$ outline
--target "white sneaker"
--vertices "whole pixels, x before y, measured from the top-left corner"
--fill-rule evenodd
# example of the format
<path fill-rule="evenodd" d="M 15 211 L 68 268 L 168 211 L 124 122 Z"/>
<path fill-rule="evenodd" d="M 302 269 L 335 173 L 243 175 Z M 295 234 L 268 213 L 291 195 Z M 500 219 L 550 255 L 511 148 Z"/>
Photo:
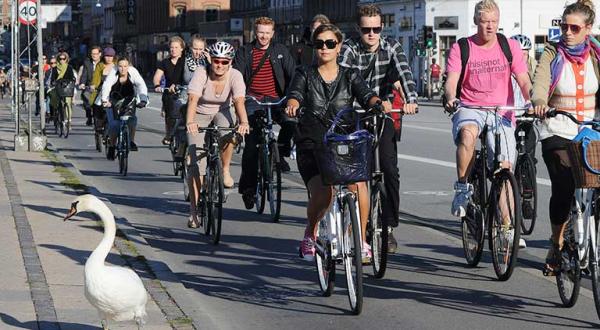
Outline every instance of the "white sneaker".
<path fill-rule="evenodd" d="M 452 204 L 451 211 L 452 214 L 457 217 L 462 217 L 466 216 L 466 212 L 469 201 L 473 193 L 473 186 L 468 183 L 462 183 L 457 181 L 454 186 L 455 194 Z"/>
<path fill-rule="evenodd" d="M 526 242 L 523 238 L 520 238 L 519 241 L 519 248 L 523 249 L 527 247 Z"/>

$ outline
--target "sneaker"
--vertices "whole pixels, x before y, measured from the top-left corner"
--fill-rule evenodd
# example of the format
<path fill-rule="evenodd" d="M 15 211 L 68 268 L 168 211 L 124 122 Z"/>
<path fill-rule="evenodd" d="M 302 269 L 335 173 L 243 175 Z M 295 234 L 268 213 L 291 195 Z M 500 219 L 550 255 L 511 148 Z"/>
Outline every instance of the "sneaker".
<path fill-rule="evenodd" d="M 370 264 L 372 259 L 372 251 L 371 247 L 367 242 L 363 241 L 362 244 L 362 248 L 361 252 L 362 262 L 364 264 Z"/>
<path fill-rule="evenodd" d="M 255 199 L 255 191 L 251 189 L 247 189 L 242 195 L 242 198 L 244 202 L 245 208 L 249 210 L 253 208 L 254 207 Z"/>
<path fill-rule="evenodd" d="M 462 183 L 457 181 L 454 186 L 455 194 L 452 204 L 451 212 L 454 216 L 459 217 L 464 217 L 466 214 L 467 207 L 470 199 L 473 193 L 473 186 L 468 183 Z"/>
<path fill-rule="evenodd" d="M 543 271 L 544 276 L 554 276 L 560 266 L 560 249 L 558 245 L 554 243 L 555 242 L 550 238 L 550 244 L 551 244 L 546 256 L 545 263 Z"/>
<path fill-rule="evenodd" d="M 300 253 L 300 257 L 307 261 L 314 261 L 316 250 L 314 244 L 314 240 L 313 238 L 309 236 L 305 236 L 301 242 L 299 251 Z"/>
<path fill-rule="evenodd" d="M 133 151 L 138 151 L 138 147 L 137 144 L 132 141 L 130 143 L 130 150 Z"/>
<path fill-rule="evenodd" d="M 393 234 L 393 230 L 390 226 L 389 230 L 388 239 L 388 254 L 392 254 L 396 253 L 398 245 L 397 246 L 397 242 Z"/>
<path fill-rule="evenodd" d="M 114 160 L 115 158 L 115 147 L 111 146 L 107 147 L 109 148 L 107 155 L 107 159 L 110 160 Z"/>
<path fill-rule="evenodd" d="M 503 225 L 502 228 L 502 235 L 507 244 L 508 247 L 511 247 L 514 240 L 514 228 L 510 228 L 510 226 Z"/>
<path fill-rule="evenodd" d="M 166 137 L 165 136 L 162 140 L 162 144 L 164 145 L 168 145 L 166 146 L 170 145 L 171 141 L 170 138 Z"/>
<path fill-rule="evenodd" d="M 519 241 L 519 248 L 522 249 L 526 248 L 527 247 L 526 242 L 523 238 L 520 238 Z"/>
<path fill-rule="evenodd" d="M 291 170 L 289 165 L 286 160 L 282 157 L 280 160 L 280 168 L 282 172 L 286 173 L 290 171 Z"/>

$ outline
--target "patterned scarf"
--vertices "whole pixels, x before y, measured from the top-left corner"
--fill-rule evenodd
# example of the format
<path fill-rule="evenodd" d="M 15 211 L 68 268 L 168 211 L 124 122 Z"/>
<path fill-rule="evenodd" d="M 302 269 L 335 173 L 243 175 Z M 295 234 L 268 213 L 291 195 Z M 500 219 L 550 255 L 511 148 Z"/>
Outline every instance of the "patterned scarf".
<path fill-rule="evenodd" d="M 581 44 L 573 46 L 568 46 L 561 40 L 557 45 L 557 54 L 550 64 L 551 74 L 551 83 L 549 91 L 549 95 L 552 94 L 562 73 L 563 68 L 566 62 L 581 64 L 585 63 L 590 55 L 590 51 L 593 51 L 593 55 L 600 61 L 600 42 L 592 36 L 590 36 Z"/>
<path fill-rule="evenodd" d="M 204 58 L 194 58 L 192 52 L 190 51 L 186 53 L 185 61 L 186 65 L 190 71 L 190 72 L 194 72 L 198 66 L 205 65 L 205 63 Z"/>

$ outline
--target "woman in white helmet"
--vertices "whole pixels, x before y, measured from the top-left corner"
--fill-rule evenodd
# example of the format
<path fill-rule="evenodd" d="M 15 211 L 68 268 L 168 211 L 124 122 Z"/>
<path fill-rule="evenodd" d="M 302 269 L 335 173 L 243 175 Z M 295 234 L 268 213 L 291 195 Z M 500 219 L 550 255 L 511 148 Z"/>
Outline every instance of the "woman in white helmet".
<path fill-rule="evenodd" d="M 521 34 L 518 34 L 511 37 L 513 39 L 519 42 L 521 49 L 523 53 L 523 57 L 526 61 L 531 82 L 533 81 L 533 77 L 535 69 L 537 65 L 535 58 L 529 55 L 529 52 L 532 47 L 532 43 L 530 39 L 526 36 Z"/>
<path fill-rule="evenodd" d="M 214 123 L 220 127 L 233 127 L 236 122 L 236 117 L 233 113 L 231 105 L 233 103 L 239 124 L 237 132 L 242 135 L 249 133 L 248 119 L 245 108 L 245 92 L 246 88 L 242 74 L 231 66 L 235 51 L 229 43 L 220 41 L 207 48 L 211 59 L 211 64 L 205 68 L 200 66 L 196 69 L 188 87 L 189 96 L 186 120 L 188 142 L 190 146 L 190 152 L 195 152 L 195 147 L 204 145 L 204 133 L 198 133 L 198 126 L 204 127 Z M 190 214 L 188 226 L 195 229 L 199 226 L 198 217 L 196 213 L 198 198 L 198 189 L 201 185 L 202 177 L 206 171 L 206 160 L 202 157 L 199 166 L 190 163 L 190 178 L 188 182 L 190 194 Z M 233 153 L 233 143 L 229 140 L 223 147 L 222 155 L 224 186 L 230 189 L 235 184 L 230 174 L 230 164 Z"/>

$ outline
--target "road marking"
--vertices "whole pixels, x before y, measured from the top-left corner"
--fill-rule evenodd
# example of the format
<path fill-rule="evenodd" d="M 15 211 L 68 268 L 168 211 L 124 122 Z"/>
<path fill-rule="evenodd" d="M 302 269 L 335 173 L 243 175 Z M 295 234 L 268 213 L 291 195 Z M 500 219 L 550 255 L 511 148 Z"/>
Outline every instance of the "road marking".
<path fill-rule="evenodd" d="M 161 194 L 166 195 L 182 195 L 185 193 L 182 191 L 166 191 L 168 192 L 164 192 Z"/>
<path fill-rule="evenodd" d="M 403 194 L 410 195 L 420 195 L 424 196 L 424 195 L 443 196 L 448 196 L 452 193 L 448 191 L 404 191 Z"/>
<path fill-rule="evenodd" d="M 404 154 L 397 154 L 398 158 L 401 159 L 418 162 L 441 166 L 449 168 L 456 168 L 456 163 L 439 160 L 434 159 L 415 156 Z M 547 186 L 551 186 L 551 180 L 537 177 L 537 183 L 541 185 Z"/>
<path fill-rule="evenodd" d="M 452 133 L 452 131 L 453 130 L 428 127 L 413 125 L 403 123 L 402 126 L 403 127 L 416 129 L 430 131 L 453 134 Z"/>

